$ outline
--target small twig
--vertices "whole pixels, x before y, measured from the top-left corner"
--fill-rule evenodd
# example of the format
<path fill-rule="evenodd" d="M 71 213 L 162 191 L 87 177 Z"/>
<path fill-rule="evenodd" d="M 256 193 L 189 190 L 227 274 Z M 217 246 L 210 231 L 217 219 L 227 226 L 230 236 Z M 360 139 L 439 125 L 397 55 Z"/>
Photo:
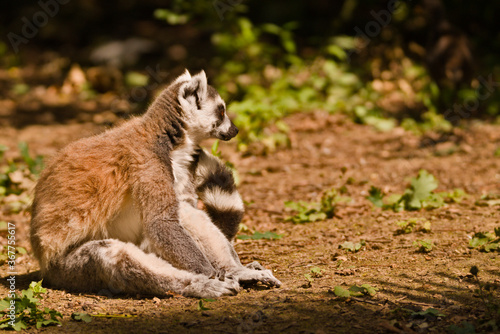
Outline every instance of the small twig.
<path fill-rule="evenodd" d="M 394 241 L 392 240 L 365 240 L 366 242 L 377 243 L 391 243 Z"/>
<path fill-rule="evenodd" d="M 424 306 L 431 307 L 429 306 L 434 306 L 434 304 L 422 303 L 423 302 L 409 301 L 400 300 L 398 301 L 406 304 L 412 304 Z M 395 305 L 395 302 L 391 302 L 394 303 Z"/>
<path fill-rule="evenodd" d="M 457 228 L 447 229 L 438 229 L 432 228 L 432 231 L 437 232 L 449 232 L 462 231 L 466 231 L 466 232 L 470 230 L 466 229 Z"/>
<path fill-rule="evenodd" d="M 358 267 L 392 267 L 390 268 L 395 267 L 395 264 L 366 264 L 362 265 L 364 264 L 359 264 Z"/>
<path fill-rule="evenodd" d="M 409 301 L 408 301 L 403 300 L 407 298 L 407 296 L 402 296 L 404 297 L 394 300 L 396 301 L 392 301 L 388 299 L 387 300 L 387 301 L 393 304 L 397 305 L 397 302 L 399 302 L 407 304 L 412 304 L 424 306 L 431 307 L 429 306 L 434 306 L 434 304 L 422 303 L 423 302 Z"/>
<path fill-rule="evenodd" d="M 355 301 L 371 304 L 379 306 L 383 306 L 381 304 L 373 301 L 359 298 L 355 297 L 351 297 L 349 298 Z"/>

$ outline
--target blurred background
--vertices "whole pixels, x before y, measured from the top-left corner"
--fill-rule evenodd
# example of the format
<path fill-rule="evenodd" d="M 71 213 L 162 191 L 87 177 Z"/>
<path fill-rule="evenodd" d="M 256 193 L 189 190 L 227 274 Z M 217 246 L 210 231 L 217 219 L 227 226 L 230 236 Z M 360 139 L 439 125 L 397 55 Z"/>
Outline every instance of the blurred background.
<path fill-rule="evenodd" d="M 322 111 L 346 114 L 356 122 L 368 124 L 384 132 L 398 126 L 418 133 L 430 130 L 445 133 L 476 118 L 498 123 L 500 99 L 497 86 L 500 70 L 500 31 L 497 17 L 500 12 L 500 1 L 433 0 L 355 0 L 261 1 L 226 0 L 204 1 L 117 0 L 106 2 L 90 0 L 43 0 L 7 2 L 2 5 L 0 56 L 0 126 L 18 128 L 33 124 L 89 122 L 110 125 L 145 111 L 149 102 L 168 82 L 187 68 L 194 72 L 205 69 L 210 81 L 227 100 L 240 132 L 238 147 L 243 152 L 266 153 L 288 143 L 287 126 L 280 119 L 294 112 Z"/>

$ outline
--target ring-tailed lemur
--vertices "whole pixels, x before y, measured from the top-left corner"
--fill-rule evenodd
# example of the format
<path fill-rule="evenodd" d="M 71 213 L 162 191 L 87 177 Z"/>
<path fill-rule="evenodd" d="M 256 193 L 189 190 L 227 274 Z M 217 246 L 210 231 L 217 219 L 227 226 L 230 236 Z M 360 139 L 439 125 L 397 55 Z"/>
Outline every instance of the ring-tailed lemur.
<path fill-rule="evenodd" d="M 218 159 L 199 149 L 199 143 L 205 138 L 232 139 L 238 131 L 225 112 L 225 104 L 215 89 L 207 85 L 205 73 L 201 72 L 193 77 L 186 71 L 163 91 L 142 117 L 133 119 L 118 127 L 96 136 L 75 142 L 67 146 L 47 165 L 35 189 L 35 199 L 32 207 L 31 242 L 43 276 L 52 286 L 71 290 L 88 291 L 110 290 L 116 292 L 164 295 L 169 291 L 194 297 L 213 297 L 237 293 L 240 282 L 259 281 L 271 286 L 280 286 L 280 282 L 269 271 L 256 264 L 245 267 L 240 262 L 231 242 L 243 214 L 243 204 L 235 188 L 231 173 Z M 197 196 L 204 202 L 206 212 L 196 208 Z"/>

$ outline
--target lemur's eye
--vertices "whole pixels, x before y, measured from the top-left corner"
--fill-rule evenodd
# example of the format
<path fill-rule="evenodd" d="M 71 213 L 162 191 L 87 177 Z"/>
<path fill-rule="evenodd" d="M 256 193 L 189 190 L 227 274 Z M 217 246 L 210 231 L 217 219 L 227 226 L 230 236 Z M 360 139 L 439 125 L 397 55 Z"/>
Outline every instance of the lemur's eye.
<path fill-rule="evenodd" d="M 225 109 L 223 105 L 219 105 L 218 107 L 220 115 L 223 117 L 224 117 L 225 111 Z"/>

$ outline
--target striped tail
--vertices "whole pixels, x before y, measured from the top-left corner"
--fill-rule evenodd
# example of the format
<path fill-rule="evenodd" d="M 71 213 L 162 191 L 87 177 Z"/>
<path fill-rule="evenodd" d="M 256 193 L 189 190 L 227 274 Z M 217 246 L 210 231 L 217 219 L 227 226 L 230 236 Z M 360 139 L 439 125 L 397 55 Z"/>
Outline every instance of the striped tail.
<path fill-rule="evenodd" d="M 244 215 L 244 204 L 237 190 L 231 170 L 218 158 L 200 149 L 198 162 L 195 173 L 195 178 L 196 190 L 200 199 L 204 203 L 206 211 L 213 222 L 223 233 L 230 241 L 234 238 L 239 229 L 239 225 Z"/>

